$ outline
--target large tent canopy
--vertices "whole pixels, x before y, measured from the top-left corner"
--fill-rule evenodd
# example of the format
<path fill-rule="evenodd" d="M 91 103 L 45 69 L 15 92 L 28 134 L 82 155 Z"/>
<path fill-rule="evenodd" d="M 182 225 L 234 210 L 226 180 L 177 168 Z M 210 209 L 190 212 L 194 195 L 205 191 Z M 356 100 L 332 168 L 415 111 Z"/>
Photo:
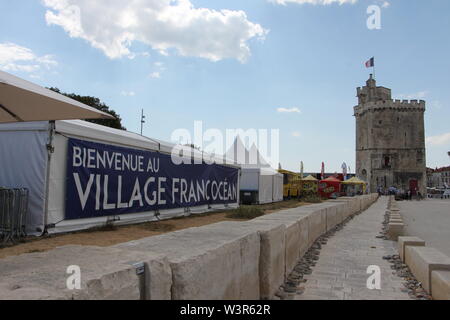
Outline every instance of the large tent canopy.
<path fill-rule="evenodd" d="M 242 171 L 240 183 L 241 192 L 246 192 L 257 193 L 257 203 L 261 204 L 266 203 L 278 202 L 283 200 L 283 175 L 271 167 L 261 154 L 254 143 L 248 150 L 239 136 L 237 136 L 233 144 L 225 154 L 225 160 L 240 164 Z"/>
<path fill-rule="evenodd" d="M 22 122 L 56 120 L 85 119 L 109 119 L 113 118 L 112 116 L 67 97 L 5 72 L 0 71 L 0 123 Z"/>
<path fill-rule="evenodd" d="M 275 171 L 260 153 L 260 152 L 254 143 L 248 149 L 244 144 L 240 136 L 237 136 L 232 146 L 228 150 L 225 155 L 225 158 L 231 160 L 236 163 L 238 163 L 244 168 L 266 168 Z"/>

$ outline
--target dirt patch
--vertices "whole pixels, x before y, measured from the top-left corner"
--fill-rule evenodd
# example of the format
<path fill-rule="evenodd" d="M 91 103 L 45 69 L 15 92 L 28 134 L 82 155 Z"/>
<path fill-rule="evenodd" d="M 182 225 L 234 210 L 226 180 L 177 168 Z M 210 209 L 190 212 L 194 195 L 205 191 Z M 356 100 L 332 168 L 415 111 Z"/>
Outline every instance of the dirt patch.
<path fill-rule="evenodd" d="M 220 211 L 199 215 L 155 222 L 151 222 L 127 226 L 109 226 L 92 229 L 81 232 L 56 235 L 51 235 L 41 238 L 36 238 L 30 239 L 26 242 L 13 246 L 0 249 L 0 259 L 7 257 L 28 253 L 43 252 L 59 247 L 69 245 L 87 245 L 105 247 L 115 245 L 121 243 L 153 236 L 184 229 L 193 227 L 197 227 L 211 224 L 223 221 L 245 221 L 245 219 L 234 219 L 226 217 L 233 211 Z M 282 209 L 299 207 L 308 204 L 295 200 L 291 200 L 278 203 L 253 206 L 267 214 L 272 214 Z"/>

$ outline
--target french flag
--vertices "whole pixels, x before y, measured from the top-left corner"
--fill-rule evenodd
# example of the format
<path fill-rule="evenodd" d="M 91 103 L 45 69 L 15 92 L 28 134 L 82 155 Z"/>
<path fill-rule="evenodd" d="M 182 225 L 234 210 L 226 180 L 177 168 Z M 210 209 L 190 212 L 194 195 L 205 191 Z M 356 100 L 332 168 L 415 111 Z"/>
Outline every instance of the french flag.
<path fill-rule="evenodd" d="M 365 63 L 366 68 L 374 67 L 374 57 L 373 57 Z"/>

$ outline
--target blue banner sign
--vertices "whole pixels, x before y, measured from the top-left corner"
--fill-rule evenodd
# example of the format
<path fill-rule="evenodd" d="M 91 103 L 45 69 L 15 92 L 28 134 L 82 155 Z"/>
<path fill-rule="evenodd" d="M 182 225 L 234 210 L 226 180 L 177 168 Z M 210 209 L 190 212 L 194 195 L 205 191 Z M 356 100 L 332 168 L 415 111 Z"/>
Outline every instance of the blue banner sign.
<path fill-rule="evenodd" d="M 228 204 L 237 202 L 239 169 L 215 164 L 174 164 L 171 155 L 154 152 L 115 146 L 73 139 L 69 139 L 68 146 L 67 171 L 66 206 L 66 220 L 136 213 L 177 208 L 183 208 L 211 204 Z"/>

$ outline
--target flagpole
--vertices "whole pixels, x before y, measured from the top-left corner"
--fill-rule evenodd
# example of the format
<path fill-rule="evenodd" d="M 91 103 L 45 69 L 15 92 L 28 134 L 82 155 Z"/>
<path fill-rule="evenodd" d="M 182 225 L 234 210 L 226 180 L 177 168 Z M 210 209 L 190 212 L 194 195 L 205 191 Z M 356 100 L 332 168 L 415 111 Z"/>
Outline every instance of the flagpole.
<path fill-rule="evenodd" d="M 372 59 L 374 59 L 373 64 L 373 68 L 374 78 L 376 81 L 376 76 L 375 61 L 375 57 Z"/>

